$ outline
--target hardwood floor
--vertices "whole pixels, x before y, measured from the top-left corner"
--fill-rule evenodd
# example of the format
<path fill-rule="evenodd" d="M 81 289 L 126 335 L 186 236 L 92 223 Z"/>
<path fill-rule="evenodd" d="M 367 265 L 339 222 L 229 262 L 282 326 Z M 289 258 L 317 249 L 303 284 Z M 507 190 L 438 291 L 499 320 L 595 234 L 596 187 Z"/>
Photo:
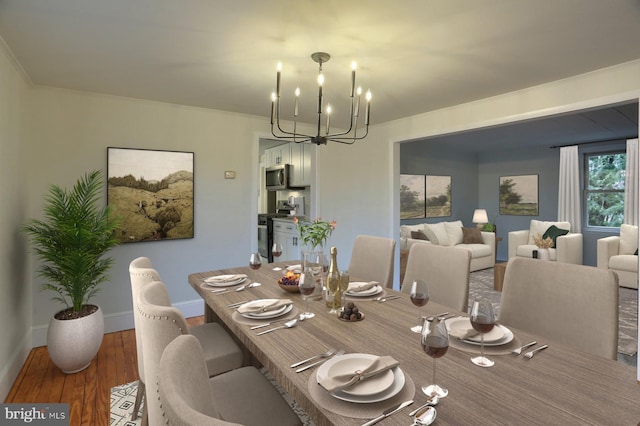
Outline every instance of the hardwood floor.
<path fill-rule="evenodd" d="M 33 348 L 30 353 L 4 402 L 9 403 L 69 403 L 70 425 L 109 425 L 110 395 L 110 387 L 138 380 L 137 367 L 136 340 L 134 329 L 118 332 L 105 334 L 101 347 L 96 357 L 88 368 L 80 372 L 68 375 L 61 372 L 51 361 L 46 347 Z M 204 316 L 186 319 L 190 326 L 204 323 Z"/>

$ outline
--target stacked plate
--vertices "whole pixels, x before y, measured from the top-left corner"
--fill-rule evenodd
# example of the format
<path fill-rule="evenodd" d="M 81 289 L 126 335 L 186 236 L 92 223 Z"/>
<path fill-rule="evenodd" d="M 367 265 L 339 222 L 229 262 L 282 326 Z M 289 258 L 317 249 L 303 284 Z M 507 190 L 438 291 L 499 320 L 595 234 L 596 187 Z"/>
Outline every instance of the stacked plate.
<path fill-rule="evenodd" d="M 350 289 L 345 292 L 345 295 L 352 297 L 370 297 L 378 294 L 382 292 L 383 290 L 382 286 L 378 285 L 375 285 L 365 290 L 359 291 L 351 290 L 359 287 L 360 286 L 366 287 L 368 283 L 364 282 L 351 282 L 349 285 Z"/>
<path fill-rule="evenodd" d="M 205 284 L 214 287 L 226 287 L 236 285 L 244 282 L 247 278 L 247 274 L 231 274 L 229 275 L 220 275 L 209 277 L 204 280 Z"/>
<path fill-rule="evenodd" d="M 251 319 L 272 319 L 287 314 L 293 309 L 293 305 L 290 302 L 272 310 L 268 310 L 263 312 L 259 310 L 255 312 L 242 312 L 243 308 L 248 309 L 266 307 L 278 303 L 281 299 L 260 299 L 245 303 L 238 308 L 238 311 L 243 317 Z"/>
<path fill-rule="evenodd" d="M 459 317 L 446 320 L 446 322 L 449 332 L 453 336 L 460 336 L 467 335 L 469 336 L 461 340 L 462 342 L 473 345 L 481 345 L 481 335 L 473 332 L 473 328 L 468 317 Z M 510 343 L 514 337 L 513 333 L 506 327 L 497 323 L 490 332 L 484 334 L 484 346 L 498 346 Z"/>
<path fill-rule="evenodd" d="M 405 377 L 403 371 L 398 367 L 394 368 L 362 381 L 345 389 L 331 393 L 332 396 L 338 399 L 355 403 L 373 403 L 383 401 L 393 397 L 401 391 L 405 383 Z M 353 373 L 358 370 L 362 370 L 371 364 L 378 356 L 369 354 L 355 353 L 333 357 L 321 365 L 317 372 L 317 381 L 319 382 L 331 376 Z"/>

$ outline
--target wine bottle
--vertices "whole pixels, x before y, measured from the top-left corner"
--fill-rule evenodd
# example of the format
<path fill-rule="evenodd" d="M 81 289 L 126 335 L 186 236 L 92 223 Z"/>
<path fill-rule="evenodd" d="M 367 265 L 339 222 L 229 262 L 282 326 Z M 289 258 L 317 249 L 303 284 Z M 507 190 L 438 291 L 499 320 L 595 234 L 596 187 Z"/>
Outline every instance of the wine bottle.
<path fill-rule="evenodd" d="M 330 249 L 330 264 L 327 276 L 327 294 L 325 298 L 327 306 L 330 310 L 330 312 L 335 311 L 340 308 L 340 297 L 339 293 L 340 275 L 337 262 L 337 248 L 333 245 Z M 336 296 L 337 298 L 337 304 L 336 301 Z"/>

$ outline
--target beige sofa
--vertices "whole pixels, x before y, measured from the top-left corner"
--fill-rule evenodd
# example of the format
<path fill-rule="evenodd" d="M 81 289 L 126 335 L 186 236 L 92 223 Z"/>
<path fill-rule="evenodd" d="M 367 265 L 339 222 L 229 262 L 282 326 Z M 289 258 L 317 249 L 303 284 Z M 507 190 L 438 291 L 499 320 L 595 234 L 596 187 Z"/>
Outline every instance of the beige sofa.
<path fill-rule="evenodd" d="M 470 239 L 469 235 L 477 236 L 478 231 L 473 228 L 464 228 L 462 221 L 449 221 L 429 224 L 425 223 L 414 225 L 401 225 L 400 229 L 401 239 L 401 248 L 408 249 L 414 244 L 434 244 L 444 246 L 452 246 L 467 249 L 471 254 L 471 261 L 470 272 L 493 267 L 495 264 L 495 233 L 481 231 L 479 237 L 481 240 L 469 243 Z M 412 232 L 421 232 L 428 239 L 420 239 L 412 238 Z M 467 237 L 467 243 L 465 243 L 465 234 Z"/>
<path fill-rule="evenodd" d="M 603 269 L 607 269 L 615 272 L 618 276 L 620 286 L 637 289 L 638 287 L 638 255 L 636 254 L 638 249 L 638 226 L 623 224 L 620 228 L 620 235 L 602 238 L 597 240 L 597 267 Z"/>

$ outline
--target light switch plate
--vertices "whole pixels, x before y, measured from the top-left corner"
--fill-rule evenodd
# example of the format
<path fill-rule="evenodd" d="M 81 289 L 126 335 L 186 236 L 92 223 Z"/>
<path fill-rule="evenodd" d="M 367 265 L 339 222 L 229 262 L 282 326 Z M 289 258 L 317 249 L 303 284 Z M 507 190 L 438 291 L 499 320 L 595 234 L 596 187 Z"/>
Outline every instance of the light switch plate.
<path fill-rule="evenodd" d="M 236 172 L 234 171 L 225 171 L 225 179 L 235 179 L 236 177 Z"/>

